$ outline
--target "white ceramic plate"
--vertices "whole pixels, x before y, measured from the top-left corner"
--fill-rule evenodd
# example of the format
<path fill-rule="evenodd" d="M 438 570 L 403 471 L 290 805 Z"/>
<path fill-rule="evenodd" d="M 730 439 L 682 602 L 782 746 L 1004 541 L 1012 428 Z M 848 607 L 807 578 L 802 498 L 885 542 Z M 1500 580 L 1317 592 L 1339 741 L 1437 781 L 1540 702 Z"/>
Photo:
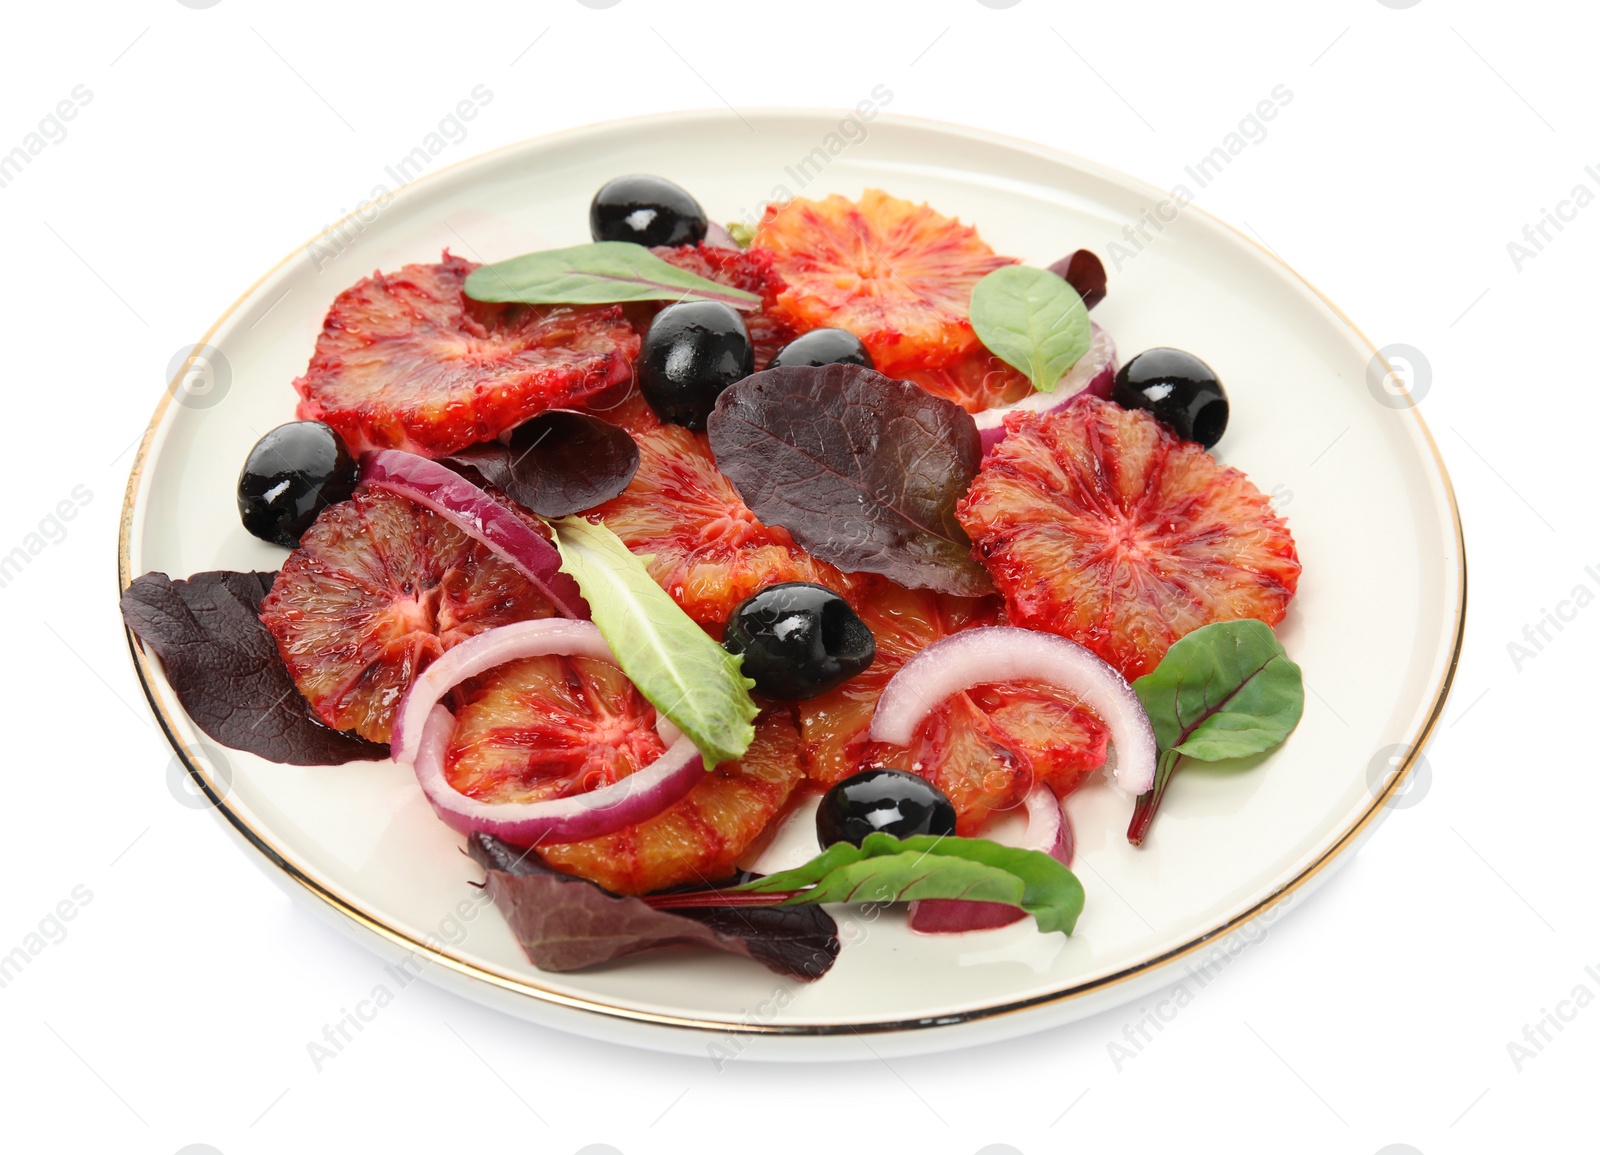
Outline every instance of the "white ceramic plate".
<path fill-rule="evenodd" d="M 623 172 L 658 172 L 691 189 L 720 221 L 753 216 L 776 191 L 814 196 L 880 186 L 976 224 L 995 249 L 1041 265 L 1082 246 L 1107 254 L 1127 222 L 1159 221 L 1139 253 L 1111 270 L 1110 295 L 1095 313 L 1126 356 L 1159 343 L 1197 351 L 1217 369 L 1231 391 L 1232 422 L 1219 452 L 1275 498 L 1295 534 L 1305 573 L 1280 636 L 1311 690 L 1303 723 L 1281 749 L 1237 767 L 1187 767 L 1173 784 L 1148 845 L 1135 851 L 1123 839 L 1130 803 L 1102 784 L 1069 799 L 1088 904 L 1073 937 L 1037 934 L 1031 923 L 961 936 L 913 936 L 893 911 L 870 921 L 839 911 L 846 946 L 832 972 L 811 986 L 783 981 L 743 959 L 679 951 L 588 973 L 546 974 L 528 964 L 497 912 L 480 905 L 460 839 L 435 819 L 407 771 L 389 763 L 301 769 L 207 748 L 152 660 L 133 646 L 138 673 L 174 746 L 238 834 L 287 889 L 386 955 L 406 955 L 430 979 L 521 1017 L 584 1034 L 691 1053 L 792 1059 L 860 1055 L 859 1032 L 882 1054 L 928 1051 L 1020 1034 L 1094 1013 L 1175 979 L 1304 894 L 1373 827 L 1439 715 L 1454 666 L 1464 613 L 1465 561 L 1449 481 L 1416 409 L 1370 380 L 1375 350 L 1330 304 L 1274 257 L 1200 209 L 1174 209 L 1159 190 L 1079 159 L 982 132 L 881 115 L 854 144 L 837 135 L 837 114 L 773 111 L 736 118 L 719 111 L 605 124 L 509 147 L 429 175 L 287 258 L 244 295 L 203 339 L 215 364 L 183 381 L 155 416 L 130 480 L 120 548 L 123 583 L 145 570 L 276 569 L 285 555 L 242 530 L 233 505 L 237 469 L 258 435 L 293 416 L 292 378 L 304 369 L 327 307 L 337 292 L 370 271 L 435 259 L 445 246 L 480 261 L 587 241 L 587 203 L 600 183 Z"/>

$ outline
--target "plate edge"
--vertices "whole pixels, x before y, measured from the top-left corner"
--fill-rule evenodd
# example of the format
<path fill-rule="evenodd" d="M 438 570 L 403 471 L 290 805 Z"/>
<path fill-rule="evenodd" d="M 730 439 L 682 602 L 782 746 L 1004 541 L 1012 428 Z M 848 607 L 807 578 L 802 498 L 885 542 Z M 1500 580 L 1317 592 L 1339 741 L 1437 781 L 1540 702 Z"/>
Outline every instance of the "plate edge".
<path fill-rule="evenodd" d="M 234 829 L 274 867 L 359 927 L 461 975 L 537 1001 L 642 1024 L 733 1035 L 808 1036 L 896 1032 L 958 1025 L 1081 998 L 1156 972 L 1239 929 L 1314 880 L 1367 836 L 1405 782 L 1437 729 L 1459 665 L 1465 633 L 1468 580 L 1463 524 L 1453 485 L 1438 445 L 1416 405 L 1407 409 L 1433 458 L 1450 518 L 1457 555 L 1455 627 L 1449 655 L 1426 716 L 1405 759 L 1367 809 L 1325 851 L 1290 880 L 1238 914 L 1175 948 L 1091 981 L 1027 999 L 930 1018 L 852 1023 L 768 1024 L 702 1019 L 616 1006 L 565 994 L 438 950 L 366 914 L 284 859 L 212 786 L 203 767 L 189 756 L 154 686 L 159 674 L 131 630 L 123 629 L 140 687 L 168 742 L 192 778 Z M 1000 132 L 929 118 L 885 112 L 886 121 L 983 140 L 999 141 L 1023 151 L 1090 171 L 1162 197 L 1159 187 L 1091 159 Z M 185 363 L 170 382 L 143 435 L 133 461 L 118 523 L 118 595 L 130 585 L 133 518 L 149 454 L 188 367 Z M 667 120 L 692 120 L 720 114 L 714 109 L 677 111 L 597 122 L 508 143 L 425 174 L 394 192 L 397 197 L 460 167 L 533 143 Z M 1193 204 L 1186 206 L 1237 237 L 1303 285 L 1381 361 L 1381 352 L 1343 310 L 1275 253 L 1212 212 Z M 354 211 L 327 226 L 269 268 L 214 321 L 196 346 L 203 345 L 266 282 L 314 243 L 355 217 Z M 829 117 L 837 110 L 777 107 L 746 110 L 756 116 Z"/>

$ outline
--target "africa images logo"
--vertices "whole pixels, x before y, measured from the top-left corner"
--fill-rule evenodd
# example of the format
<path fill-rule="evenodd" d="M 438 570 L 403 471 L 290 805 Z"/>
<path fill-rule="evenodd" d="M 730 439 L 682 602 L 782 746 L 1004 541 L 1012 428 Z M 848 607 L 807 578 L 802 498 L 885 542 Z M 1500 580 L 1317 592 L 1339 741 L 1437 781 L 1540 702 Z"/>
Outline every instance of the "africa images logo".
<path fill-rule="evenodd" d="M 39 121 L 36 128 L 26 133 L 19 144 L 0 156 L 0 188 L 7 187 L 17 179 L 25 168 L 50 145 L 62 143 L 68 136 L 67 122 L 75 119 L 81 109 L 93 100 L 94 94 L 86 85 L 79 84 L 72 89 L 68 97 L 59 101 Z"/>

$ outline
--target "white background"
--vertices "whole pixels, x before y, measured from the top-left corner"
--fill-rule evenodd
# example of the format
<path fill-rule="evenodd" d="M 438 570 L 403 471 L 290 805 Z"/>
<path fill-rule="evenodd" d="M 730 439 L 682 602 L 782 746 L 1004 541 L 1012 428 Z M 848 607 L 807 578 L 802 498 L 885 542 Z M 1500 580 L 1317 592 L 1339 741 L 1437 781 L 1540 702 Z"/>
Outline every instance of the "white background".
<path fill-rule="evenodd" d="M 1584 1117 L 1600 1055 L 1600 1002 L 1584 1008 L 1519 1068 L 1507 1046 L 1581 984 L 1600 997 L 1600 922 L 1593 895 L 1593 660 L 1600 610 L 1583 609 L 1518 669 L 1506 647 L 1581 584 L 1600 592 L 1594 509 L 1595 277 L 1600 208 L 1585 208 L 1518 270 L 1506 246 L 1581 183 L 1600 194 L 1592 24 L 1578 5 L 1416 2 L 1047 5 L 1042 0 L 771 4 L 574 0 L 433 6 L 296 0 L 130 0 L 7 7 L 0 153 L 81 83 L 93 100 L 0 194 L 8 433 L 0 553 L 19 543 L 77 485 L 93 495 L 66 532 L 3 589 L 8 742 L 0 862 L 0 954 L 18 944 L 77 885 L 93 898 L 0 997 L 0 1144 L 11 1150 L 246 1153 L 480 1148 L 549 1151 L 909 1149 L 963 1154 L 1065 1150 L 1426 1153 L 1593 1149 Z M 143 708 L 114 605 L 114 535 L 132 448 L 164 387 L 168 362 L 266 269 L 344 211 L 478 83 L 495 96 L 446 161 L 571 125 L 679 107 L 852 106 L 879 83 L 893 90 L 891 110 L 991 128 L 1081 153 L 1169 188 L 1279 83 L 1294 101 L 1197 202 L 1255 234 L 1333 298 L 1376 341 L 1420 348 L 1433 374 L 1422 408 L 1450 465 L 1465 516 L 1472 573 L 1469 641 L 1427 775 L 1354 861 L 1243 956 L 1119 1071 L 1109 1054 L 1138 1005 L 1018 1042 L 938 1057 L 799 1068 L 667 1057 L 555 1035 L 417 983 L 319 1074 L 305 1046 L 375 983 L 375 958 L 290 903 L 206 812 L 179 805 L 166 784 L 169 754 Z"/>

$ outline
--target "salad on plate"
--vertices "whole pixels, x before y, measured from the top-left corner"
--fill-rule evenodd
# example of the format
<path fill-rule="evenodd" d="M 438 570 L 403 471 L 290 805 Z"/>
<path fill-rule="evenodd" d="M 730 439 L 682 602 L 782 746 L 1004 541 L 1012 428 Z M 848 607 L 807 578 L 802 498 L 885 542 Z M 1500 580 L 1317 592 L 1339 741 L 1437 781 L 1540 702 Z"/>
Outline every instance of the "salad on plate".
<path fill-rule="evenodd" d="M 1130 843 L 1143 843 L 1181 758 L 1215 761 L 1270 750 L 1292 732 L 1304 706 L 1300 673 L 1274 636 L 1301 574 L 1293 537 L 1264 494 L 1211 452 L 1226 432 L 1230 403 L 1219 376 L 1193 352 L 1155 347 L 1124 361 L 1091 315 L 1108 290 L 1104 265 L 1086 249 L 1041 268 L 995 253 L 972 226 L 879 190 L 770 204 L 754 229 L 716 226 L 689 191 L 656 176 L 622 176 L 601 187 L 590 206 L 591 242 L 480 265 L 452 254 L 367 277 L 337 295 L 301 378 L 295 420 L 263 435 L 243 461 L 236 498 L 244 529 L 290 551 L 276 572 L 145 573 L 122 593 L 122 614 L 197 726 L 216 742 L 280 763 L 310 766 L 389 758 L 411 769 L 431 809 L 460 836 L 531 963 L 571 971 L 670 946 L 722 949 L 807 981 L 824 975 L 841 949 L 830 903 L 904 904 L 914 933 L 973 933 L 1032 918 L 1040 934 L 1071 934 L 1085 905 L 1063 800 L 1097 774 L 1128 795 Z M 792 853 L 801 826 L 816 850 Z"/>

